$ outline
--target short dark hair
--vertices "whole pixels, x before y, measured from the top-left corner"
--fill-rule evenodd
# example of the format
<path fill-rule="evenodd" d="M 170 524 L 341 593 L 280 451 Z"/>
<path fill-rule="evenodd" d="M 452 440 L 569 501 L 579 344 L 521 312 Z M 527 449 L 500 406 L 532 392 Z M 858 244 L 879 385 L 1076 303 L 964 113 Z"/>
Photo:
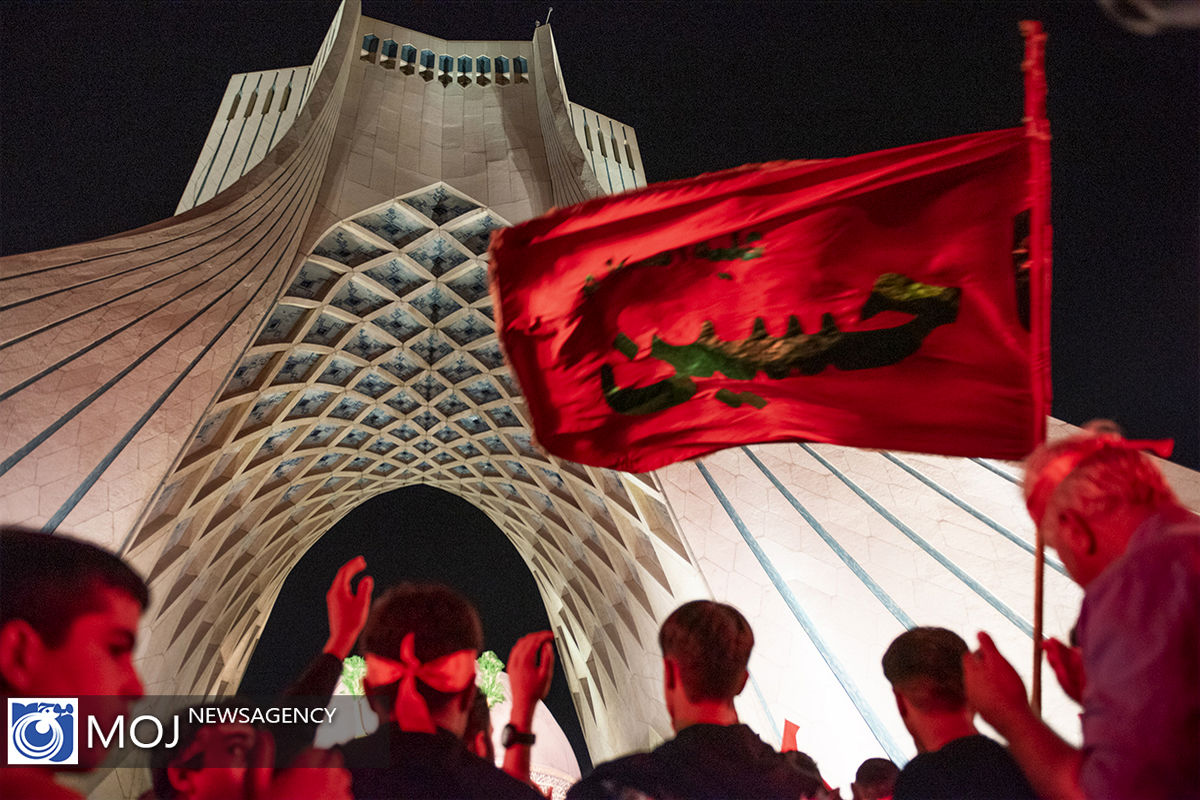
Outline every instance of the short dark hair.
<path fill-rule="evenodd" d="M 896 780 L 899 774 L 899 767 L 889 759 L 881 758 L 868 758 L 857 769 L 854 782 L 862 795 L 870 800 L 892 796 Z"/>
<path fill-rule="evenodd" d="M 105 587 L 125 592 L 136 600 L 143 610 L 149 605 L 149 590 L 145 581 L 117 555 L 87 542 L 67 536 L 48 534 L 17 526 L 0 526 L 0 627 L 15 619 L 26 621 L 50 647 L 60 646 L 75 618 L 103 608 L 97 589 Z"/>
<path fill-rule="evenodd" d="M 962 668 L 962 655 L 969 651 L 965 641 L 951 630 L 935 627 L 917 627 L 903 633 L 892 642 L 883 656 L 882 667 L 888 681 L 922 711 L 959 711 L 966 707 Z"/>
<path fill-rule="evenodd" d="M 732 606 L 707 600 L 697 600 L 685 604 L 674 611 L 663 624 L 658 637 L 663 656 L 673 659 L 679 666 L 682 683 L 689 700 L 730 700 L 739 692 L 754 641 L 753 633 L 745 617 Z"/>
<path fill-rule="evenodd" d="M 389 590 L 374 603 L 362 635 L 362 647 L 367 652 L 393 659 L 399 658 L 402 640 L 409 632 L 413 633 L 415 656 L 424 663 L 460 650 L 468 649 L 479 652 L 483 645 L 482 627 L 478 613 L 473 604 L 457 591 L 446 585 L 434 583 L 402 583 Z M 417 686 L 431 711 L 443 709 L 458 693 L 441 693 L 418 680 Z M 387 690 L 374 693 L 390 705 L 394 700 L 395 686 Z"/>

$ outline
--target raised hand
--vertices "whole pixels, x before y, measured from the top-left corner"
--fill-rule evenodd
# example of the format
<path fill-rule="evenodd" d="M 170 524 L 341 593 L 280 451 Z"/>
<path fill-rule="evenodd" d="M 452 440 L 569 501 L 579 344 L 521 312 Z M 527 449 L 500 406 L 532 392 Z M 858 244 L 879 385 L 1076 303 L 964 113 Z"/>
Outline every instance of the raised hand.
<path fill-rule="evenodd" d="M 978 635 L 979 650 L 963 654 L 963 679 L 967 701 L 990 724 L 999 729 L 998 721 L 1016 714 L 1028 714 L 1029 706 L 1023 681 L 1013 667 L 999 652 L 988 634 L 981 631 Z"/>
<path fill-rule="evenodd" d="M 1083 668 L 1082 655 L 1080 648 L 1069 646 L 1058 640 L 1052 638 L 1042 642 L 1047 661 L 1053 670 L 1061 688 L 1075 702 L 1082 704 L 1082 698 L 1086 683 L 1086 679 Z"/>
<path fill-rule="evenodd" d="M 512 723 L 523 731 L 528 731 L 537 702 L 545 698 L 549 690 L 554 668 L 553 634 L 549 631 L 541 631 L 525 635 L 513 646 L 506 668 L 512 693 Z"/>
<path fill-rule="evenodd" d="M 351 587 L 354 576 L 365 569 L 365 559 L 361 556 L 356 556 L 339 569 L 326 595 L 330 634 L 323 651 L 343 660 L 349 655 L 368 617 L 374 584 L 372 576 L 363 576 L 354 592 Z"/>

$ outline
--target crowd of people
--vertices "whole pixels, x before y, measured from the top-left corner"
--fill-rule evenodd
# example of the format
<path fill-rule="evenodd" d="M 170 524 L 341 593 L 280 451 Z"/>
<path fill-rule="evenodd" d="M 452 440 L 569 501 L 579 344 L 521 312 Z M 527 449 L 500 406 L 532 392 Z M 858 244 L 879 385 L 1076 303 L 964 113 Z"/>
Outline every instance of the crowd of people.
<path fill-rule="evenodd" d="M 884 758 L 865 759 L 848 789 L 856 800 L 927 798 L 1200 798 L 1200 519 L 1180 503 L 1150 459 L 1116 435 L 1084 434 L 1041 447 L 1028 460 L 1023 491 L 1033 522 L 1086 594 L 1070 643 L 1047 642 L 1047 658 L 1065 691 L 1081 705 L 1083 748 L 1074 748 L 1052 731 L 1030 707 L 1022 680 L 984 632 L 974 652 L 954 631 L 917 627 L 897 637 L 882 656 L 882 670 L 919 754 L 901 768 Z M 287 694 L 327 701 L 356 642 L 366 661 L 364 688 L 382 725 L 365 737 L 325 751 L 310 747 L 312 731 L 233 723 L 189 725 L 171 746 L 155 751 L 148 800 L 340 800 L 344 798 L 542 798 L 530 777 L 533 710 L 547 693 L 555 664 L 552 635 L 541 631 L 519 639 L 508 660 L 513 710 L 504 731 L 502 768 L 495 765 L 489 712 L 475 685 L 475 660 L 484 642 L 479 614 L 459 592 L 441 584 L 404 583 L 372 601 L 373 585 L 358 557 L 339 570 L 327 596 L 330 640 Z M 664 700 L 675 736 L 655 749 L 602 763 L 569 790 L 568 799 L 840 798 L 808 755 L 778 751 L 740 721 L 733 701 L 746 685 L 754 634 L 746 618 L 730 605 L 697 599 L 676 609 L 660 626 Z M 81 712 L 112 720 L 144 692 L 133 659 L 139 618 L 150 602 L 146 582 L 114 554 L 70 538 L 6 528 L 0 536 L 0 687 L 5 697 L 80 697 Z M 51 766 L 6 766 L 0 770 L 0 795 L 11 800 L 66 800 L 79 796 L 55 781 Z M 77 770 L 95 769 L 105 752 L 80 747 Z M 977 714 L 1005 739 L 1003 744 L 978 732 Z"/>

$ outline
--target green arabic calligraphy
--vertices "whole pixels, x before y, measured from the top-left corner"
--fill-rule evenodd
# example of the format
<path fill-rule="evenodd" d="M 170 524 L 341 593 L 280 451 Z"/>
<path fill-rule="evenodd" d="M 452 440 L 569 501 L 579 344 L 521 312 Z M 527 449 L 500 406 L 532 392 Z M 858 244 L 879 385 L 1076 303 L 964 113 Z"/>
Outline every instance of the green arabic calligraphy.
<path fill-rule="evenodd" d="M 706 243 L 700 243 L 692 246 L 670 249 L 634 262 L 623 259 L 615 265 L 611 258 L 605 262 L 610 274 L 619 270 L 650 266 L 667 266 L 677 259 L 683 261 L 695 258 L 716 262 L 729 261 L 745 261 L 761 257 L 764 252 L 763 246 L 751 246 L 755 242 L 761 240 L 763 235 L 758 232 L 749 232 L 744 235 L 744 239 L 739 240 L 740 234 L 736 231 L 730 235 L 730 245 L 723 247 L 711 247 Z M 592 275 L 586 275 L 582 291 L 585 297 L 590 297 L 598 287 L 598 280 Z M 729 273 L 718 273 L 718 277 L 724 280 L 733 280 Z"/>
<path fill-rule="evenodd" d="M 960 288 L 926 285 L 893 272 L 878 277 L 859 314 L 862 321 L 884 311 L 897 311 L 914 315 L 914 319 L 893 327 L 861 332 L 839 330 L 830 314 L 824 314 L 820 331 L 805 335 L 796 316 L 790 316 L 786 332 L 781 337 L 769 337 L 763 318 L 756 318 L 749 338 L 725 341 L 716 336 L 712 322 L 706 320 L 696 341 L 686 345 L 672 345 L 654 335 L 649 356 L 672 366 L 676 374 L 644 387 L 618 387 L 611 364 L 602 365 L 600 372 L 602 393 L 609 406 L 618 413 L 636 415 L 655 413 L 686 402 L 699 390 L 692 378 L 709 377 L 718 372 L 733 380 L 752 380 L 761 370 L 769 379 L 780 380 L 794 373 L 816 375 L 830 365 L 842 370 L 866 369 L 894 364 L 915 353 L 932 329 L 956 321 L 961 294 Z M 736 408 L 745 402 L 760 409 L 767 401 L 751 392 L 737 393 L 722 389 L 716 399 Z M 628 336 L 620 332 L 612 346 L 632 361 L 639 348 Z"/>

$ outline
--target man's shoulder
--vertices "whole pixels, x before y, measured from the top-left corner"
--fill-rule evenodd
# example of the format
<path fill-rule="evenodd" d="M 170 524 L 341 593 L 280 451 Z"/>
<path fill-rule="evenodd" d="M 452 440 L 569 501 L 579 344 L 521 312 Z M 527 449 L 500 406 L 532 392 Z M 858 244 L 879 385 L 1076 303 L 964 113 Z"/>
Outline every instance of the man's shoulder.
<path fill-rule="evenodd" d="M 894 796 L 898 800 L 916 800 L 920 798 L 960 796 L 982 798 L 1003 798 L 1007 800 L 1036 797 L 1009 750 L 999 743 L 985 736 L 977 734 L 956 739 L 936 751 L 920 754 L 906 764 L 897 779 Z"/>

